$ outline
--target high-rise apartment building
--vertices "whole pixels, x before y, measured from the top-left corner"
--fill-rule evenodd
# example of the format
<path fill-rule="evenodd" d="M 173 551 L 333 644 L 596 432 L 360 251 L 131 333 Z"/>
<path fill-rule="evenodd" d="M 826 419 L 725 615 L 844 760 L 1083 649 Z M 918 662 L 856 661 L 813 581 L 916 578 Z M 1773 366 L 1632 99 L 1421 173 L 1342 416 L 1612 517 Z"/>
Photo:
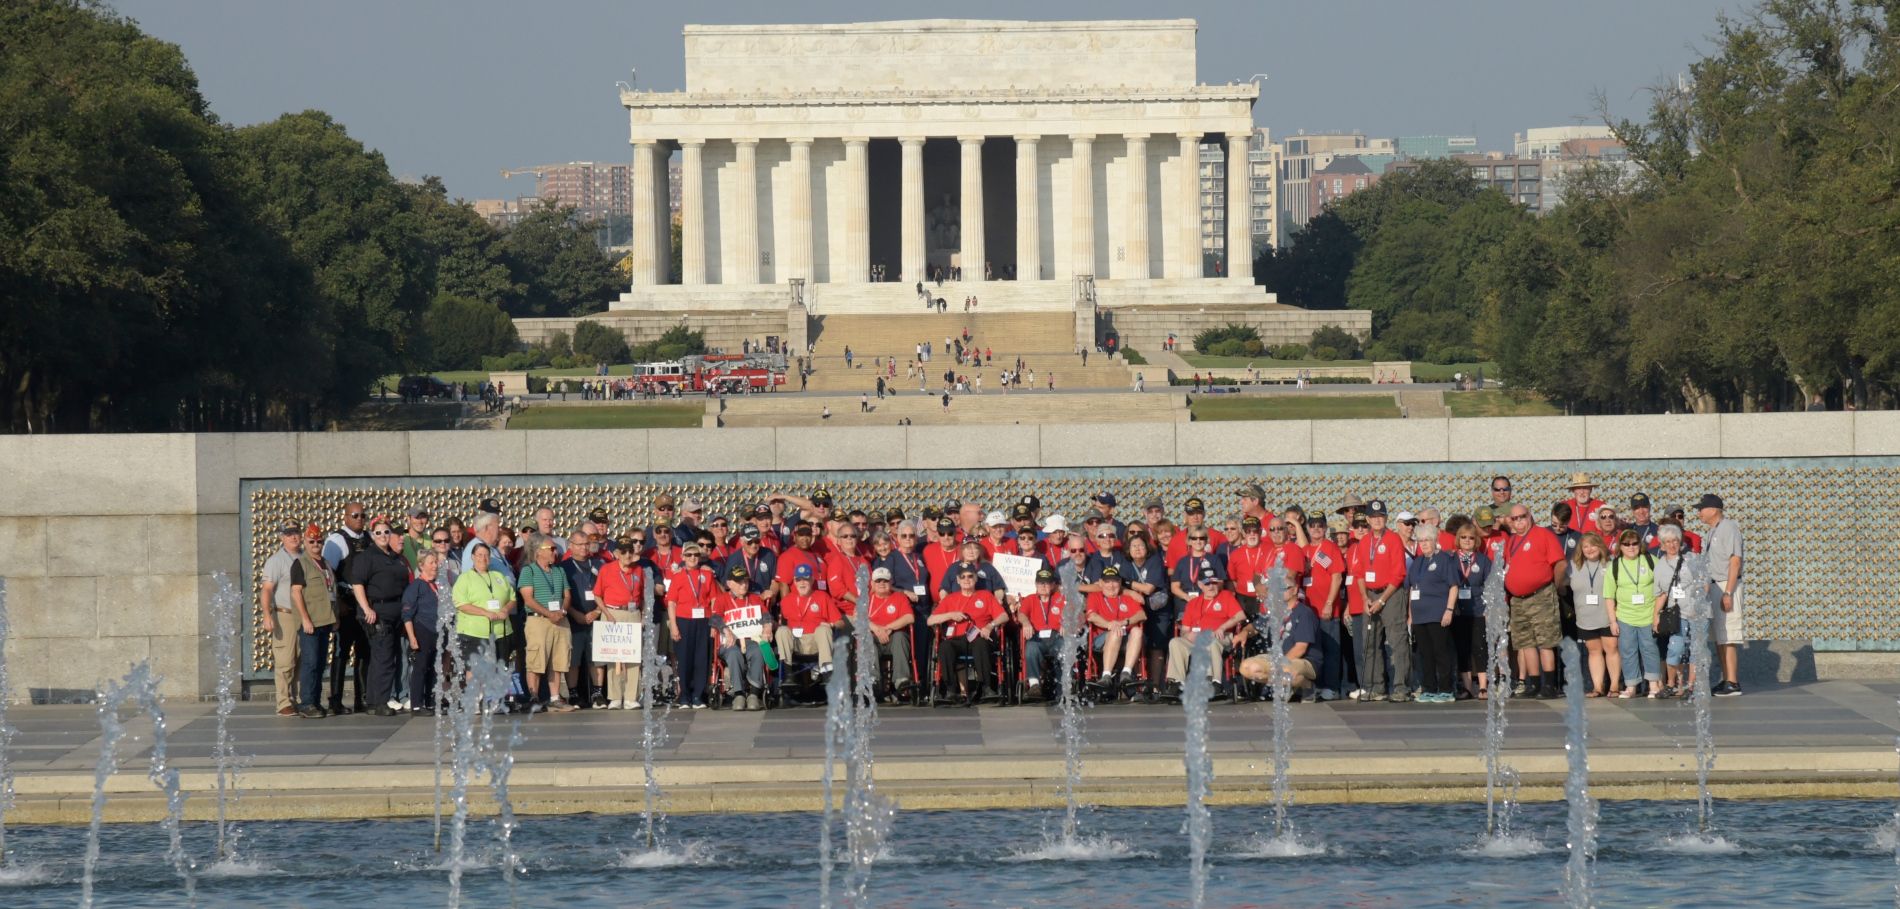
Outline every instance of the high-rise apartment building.
<path fill-rule="evenodd" d="M 631 165 L 618 163 L 573 162 L 566 164 L 537 168 L 538 184 L 537 197 L 544 202 L 575 208 L 582 221 L 597 222 L 630 217 L 632 212 Z"/>
<path fill-rule="evenodd" d="M 1278 164 L 1280 221 L 1276 229 L 1276 241 L 1283 245 L 1322 209 L 1322 203 L 1315 198 L 1311 183 L 1315 172 L 1331 165 L 1337 156 L 1358 157 L 1371 174 L 1382 174 L 1388 164 L 1398 156 L 1392 139 L 1369 139 L 1361 132 L 1308 134 L 1304 132 L 1284 138 Z"/>
<path fill-rule="evenodd" d="M 1565 143 L 1574 140 L 1590 140 L 1615 139 L 1607 125 L 1578 125 L 1573 126 L 1530 128 L 1526 132 L 1514 134 L 1514 153 L 1516 157 L 1537 160 L 1556 159 L 1562 155 Z"/>
<path fill-rule="evenodd" d="M 1534 213 L 1543 211 L 1544 162 L 1519 156 L 1507 156 L 1499 151 L 1478 155 L 1456 155 L 1451 158 L 1468 167 L 1472 180 L 1482 186 L 1496 189 Z M 1402 160 L 1394 163 L 1390 169 L 1393 173 L 1417 169 L 1423 162 Z"/>
<path fill-rule="evenodd" d="M 1258 251 L 1277 245 L 1278 161 L 1280 147 L 1270 141 L 1269 129 L 1256 127 L 1249 139 L 1247 169 L 1249 209 L 1244 215 L 1248 219 L 1253 248 L 1248 254 L 1248 262 Z M 1224 143 L 1206 143 L 1201 146 L 1200 177 L 1202 243 L 1205 262 L 1224 261 L 1226 257 L 1226 163 Z"/>
<path fill-rule="evenodd" d="M 1470 136 L 1450 136 L 1429 135 L 1425 136 L 1401 136 L 1393 140 L 1394 151 L 1400 159 L 1441 159 L 1463 154 L 1473 154 L 1477 152 L 1477 138 Z"/>

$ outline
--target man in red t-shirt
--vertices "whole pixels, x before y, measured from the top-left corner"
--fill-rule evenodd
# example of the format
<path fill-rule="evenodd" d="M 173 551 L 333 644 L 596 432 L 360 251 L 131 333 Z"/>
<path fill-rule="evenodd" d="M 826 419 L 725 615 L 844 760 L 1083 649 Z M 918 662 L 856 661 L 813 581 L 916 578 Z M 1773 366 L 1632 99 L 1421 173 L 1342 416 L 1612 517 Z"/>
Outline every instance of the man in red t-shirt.
<path fill-rule="evenodd" d="M 978 700 L 993 697 L 995 692 L 992 676 L 995 633 L 1007 616 L 991 592 L 976 589 L 976 571 L 973 566 L 959 565 L 955 576 L 957 588 L 941 598 L 927 621 L 929 625 L 939 629 L 938 663 L 943 675 L 939 685 L 954 677 L 957 691 L 966 706 L 974 706 Z M 972 682 L 959 670 L 958 657 L 969 655 L 976 679 Z M 949 696 L 946 685 L 940 695 Z"/>
<path fill-rule="evenodd" d="M 1118 688 L 1133 688 L 1135 667 L 1142 651 L 1142 633 L 1146 615 L 1139 597 L 1124 591 L 1119 567 L 1111 566 L 1101 572 L 1098 590 L 1087 597 L 1087 621 L 1096 631 L 1092 647 L 1100 656 L 1100 676 L 1094 685 L 1099 689 L 1098 700 L 1114 700 L 1119 694 Z M 1122 668 L 1115 674 L 1119 655 Z"/>
<path fill-rule="evenodd" d="M 936 545 L 925 548 L 922 554 L 931 582 L 932 600 L 941 599 L 942 579 L 951 576 L 951 569 L 960 559 L 958 538 L 955 521 L 947 515 L 939 519 L 936 525 Z"/>
<path fill-rule="evenodd" d="M 891 676 L 899 700 L 909 698 L 914 679 L 912 665 L 910 628 L 915 620 L 915 612 L 909 598 L 893 590 L 893 574 L 889 568 L 880 567 L 871 571 L 871 595 L 867 604 L 870 629 L 880 654 L 891 659 Z"/>
<path fill-rule="evenodd" d="M 1579 533 L 1591 532 L 1595 530 L 1595 516 L 1605 503 L 1594 496 L 1595 484 L 1587 473 L 1573 473 L 1568 486 L 1571 496 L 1570 503 L 1572 510 L 1569 528 Z"/>
<path fill-rule="evenodd" d="M 764 706 L 765 681 L 763 657 L 759 642 L 771 638 L 773 630 L 769 608 L 761 596 L 750 592 L 750 576 L 743 564 L 733 564 L 725 573 L 723 590 L 714 596 L 712 603 L 713 622 L 717 635 L 716 645 L 726 668 L 728 692 L 733 696 L 733 710 L 761 710 Z"/>
<path fill-rule="evenodd" d="M 1170 696 L 1178 698 L 1195 648 L 1203 631 L 1209 635 L 1202 654 L 1209 677 L 1218 683 L 1222 658 L 1234 640 L 1230 635 L 1246 618 L 1233 593 L 1221 589 L 1222 581 L 1218 572 L 1211 568 L 1200 571 L 1197 581 L 1201 595 L 1187 602 L 1179 624 L 1179 634 L 1169 641 L 1166 674 Z"/>
<path fill-rule="evenodd" d="M 1058 579 L 1056 572 L 1051 567 L 1042 567 L 1035 575 L 1036 593 L 1020 599 L 1017 606 L 1029 697 L 1041 695 L 1041 677 L 1045 666 L 1059 655 L 1065 643 L 1062 633 L 1063 613 L 1067 604 L 1062 592 L 1057 589 Z"/>
<path fill-rule="evenodd" d="M 1364 570 L 1355 577 L 1366 612 L 1365 629 L 1358 666 L 1365 699 L 1373 701 L 1409 701 L 1408 681 L 1410 670 L 1409 622 L 1404 601 L 1393 602 L 1404 594 L 1408 547 L 1402 536 L 1388 529 L 1386 502 L 1375 498 L 1365 505 L 1365 515 L 1369 527 L 1366 536 L 1353 544 Z"/>
<path fill-rule="evenodd" d="M 1509 605 L 1509 637 L 1518 651 L 1520 678 L 1526 693 L 1542 699 L 1560 698 L 1555 651 L 1561 640 L 1557 587 L 1567 582 L 1567 561 L 1562 543 L 1549 529 L 1536 526 L 1528 509 L 1520 504 L 1511 507 L 1508 518 L 1511 531 L 1503 546 L 1501 563 Z"/>
<path fill-rule="evenodd" d="M 1227 562 L 1227 575 L 1238 600 L 1250 613 L 1258 607 L 1259 597 L 1264 591 L 1256 591 L 1257 579 L 1267 574 L 1276 555 L 1272 549 L 1262 544 L 1262 526 L 1259 520 L 1251 515 L 1241 519 L 1241 542 L 1230 547 Z"/>
<path fill-rule="evenodd" d="M 1319 626 L 1319 648 L 1323 657 L 1315 693 L 1320 701 L 1337 699 L 1343 682 L 1343 661 L 1340 657 L 1342 616 L 1340 606 L 1341 594 L 1346 586 L 1347 560 L 1338 545 L 1328 538 L 1326 517 L 1316 513 L 1307 518 L 1309 544 L 1304 548 L 1307 570 L 1301 582 L 1304 603 L 1316 613 Z"/>
<path fill-rule="evenodd" d="M 1173 566 L 1188 553 L 1188 539 L 1197 532 L 1205 528 L 1209 539 L 1206 552 L 1209 556 L 1225 553 L 1230 541 L 1221 531 L 1206 524 L 1204 501 L 1198 497 L 1191 497 L 1184 504 L 1184 520 L 1180 531 L 1170 541 L 1164 556 L 1166 565 Z"/>
<path fill-rule="evenodd" d="M 800 565 L 793 570 L 793 587 L 779 601 L 781 623 L 777 630 L 775 645 L 782 659 L 789 659 L 795 655 L 810 655 L 818 658 L 816 680 L 823 681 L 833 670 L 833 635 L 846 627 L 845 617 L 833 599 L 815 586 L 815 572 L 810 565 Z"/>
<path fill-rule="evenodd" d="M 781 598 L 792 590 L 796 569 L 802 565 L 811 569 L 815 584 L 822 563 L 820 555 L 814 552 L 815 529 L 810 523 L 801 522 L 794 526 L 792 534 L 793 545 L 780 553 L 776 561 L 774 593 Z"/>

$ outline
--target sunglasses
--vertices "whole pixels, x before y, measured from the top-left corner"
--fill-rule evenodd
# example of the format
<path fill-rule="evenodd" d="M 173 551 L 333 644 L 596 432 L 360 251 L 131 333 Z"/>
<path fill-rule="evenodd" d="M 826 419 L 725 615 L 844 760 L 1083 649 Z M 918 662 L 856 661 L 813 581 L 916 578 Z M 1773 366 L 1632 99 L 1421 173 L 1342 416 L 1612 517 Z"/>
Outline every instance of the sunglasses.
<path fill-rule="evenodd" d="M 446 544 L 450 542 L 449 538 L 445 537 L 432 537 L 432 543 L 439 544 Z"/>
<path fill-rule="evenodd" d="M 346 519 L 361 519 L 365 517 L 366 512 L 360 511 L 348 512 L 345 516 Z"/>
<path fill-rule="evenodd" d="M 1188 539 L 1192 542 L 1204 542 L 1210 539 L 1208 535 L 1190 535 Z"/>
<path fill-rule="evenodd" d="M 1510 492 L 1513 488 L 1509 486 L 1493 486 L 1491 491 L 1498 492 Z"/>

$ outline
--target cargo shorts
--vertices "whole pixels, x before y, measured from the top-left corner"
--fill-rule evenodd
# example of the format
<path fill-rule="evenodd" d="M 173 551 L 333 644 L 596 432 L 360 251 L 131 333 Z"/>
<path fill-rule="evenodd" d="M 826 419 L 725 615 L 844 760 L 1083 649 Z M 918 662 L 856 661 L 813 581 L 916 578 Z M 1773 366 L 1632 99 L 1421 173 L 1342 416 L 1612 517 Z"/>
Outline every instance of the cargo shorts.
<path fill-rule="evenodd" d="M 1510 598 L 1508 625 L 1512 648 L 1516 649 L 1539 648 L 1554 648 L 1560 645 L 1561 635 L 1558 603 L 1554 585 L 1547 585 L 1530 595 Z"/>

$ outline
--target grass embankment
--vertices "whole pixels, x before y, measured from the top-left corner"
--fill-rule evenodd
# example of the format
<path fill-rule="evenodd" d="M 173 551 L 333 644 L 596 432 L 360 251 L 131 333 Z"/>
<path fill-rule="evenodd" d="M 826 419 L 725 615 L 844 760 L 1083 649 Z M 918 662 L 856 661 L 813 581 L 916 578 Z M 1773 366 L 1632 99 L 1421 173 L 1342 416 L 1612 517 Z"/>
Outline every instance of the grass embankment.
<path fill-rule="evenodd" d="M 1540 396 L 1531 393 L 1492 389 L 1467 392 L 1446 392 L 1444 398 L 1447 407 L 1453 417 L 1549 416 L 1561 416 L 1563 411 Z"/>
<path fill-rule="evenodd" d="M 1257 358 L 1212 356 L 1193 353 L 1182 353 L 1182 358 L 1192 366 L 1199 368 L 1230 369 L 1244 369 L 1250 366 L 1261 370 L 1276 369 L 1310 369 L 1352 367 L 1369 367 L 1373 361 L 1363 359 L 1343 360 L 1276 360 L 1263 357 Z M 1491 378 L 1497 375 L 1496 362 L 1467 362 L 1440 364 L 1413 361 L 1410 367 L 1414 382 L 1427 383 L 1451 382 L 1455 373 L 1474 374 L 1481 369 Z"/>
<path fill-rule="evenodd" d="M 1374 395 L 1353 395 L 1274 396 L 1262 395 L 1194 396 L 1190 408 L 1196 421 L 1231 421 L 1256 420 L 1394 418 L 1401 416 L 1394 398 L 1390 394 Z"/>
<path fill-rule="evenodd" d="M 627 429 L 662 428 L 696 428 L 702 425 L 705 409 L 703 404 L 631 404 L 625 405 L 575 406 L 528 406 L 509 420 L 508 429 Z"/>

